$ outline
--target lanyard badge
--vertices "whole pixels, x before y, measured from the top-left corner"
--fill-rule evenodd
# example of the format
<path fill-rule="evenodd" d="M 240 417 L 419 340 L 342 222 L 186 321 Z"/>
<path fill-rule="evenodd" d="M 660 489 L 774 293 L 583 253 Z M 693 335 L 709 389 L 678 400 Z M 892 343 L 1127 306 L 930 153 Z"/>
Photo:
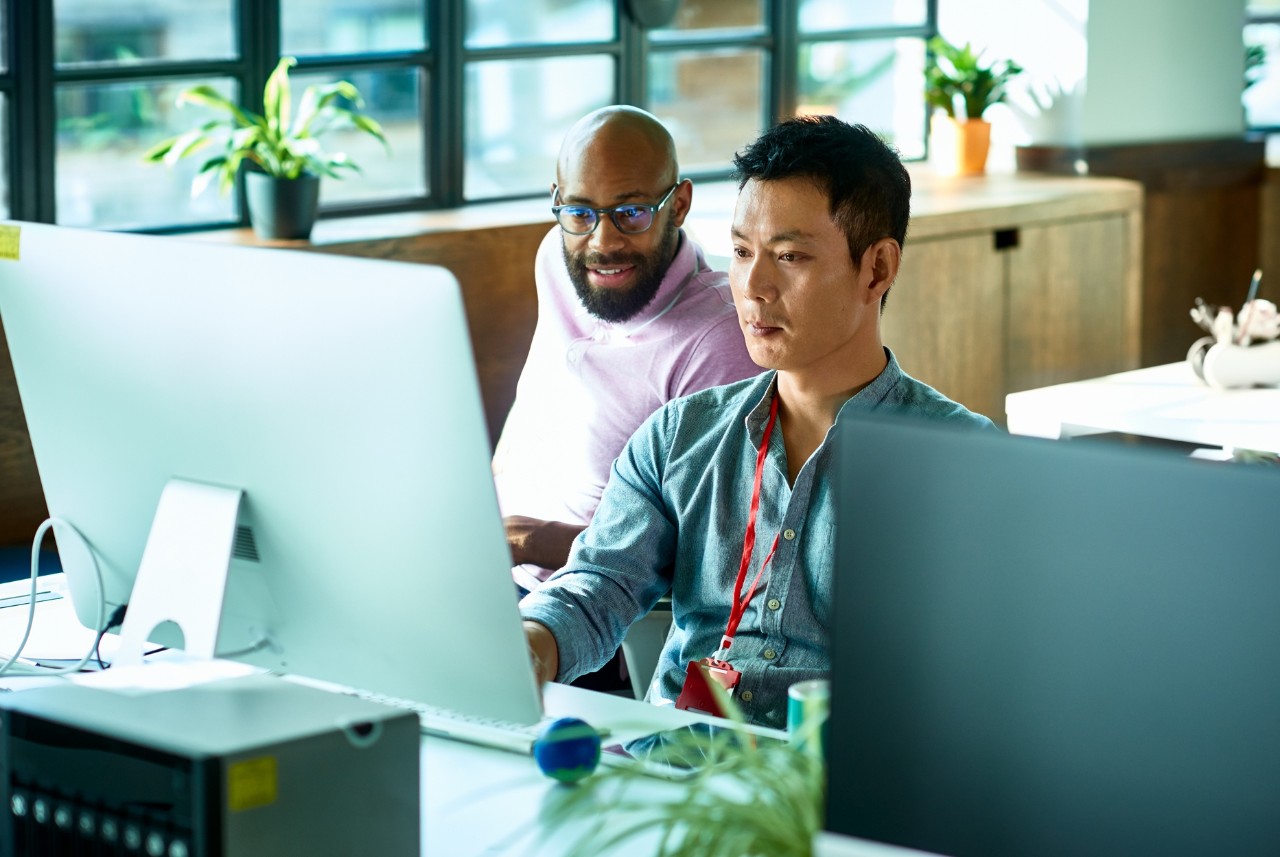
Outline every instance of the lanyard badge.
<path fill-rule="evenodd" d="M 752 581 L 744 597 L 742 591 L 754 549 L 756 524 L 764 464 L 778 408 L 778 398 L 775 390 L 769 418 L 764 431 L 758 452 L 748 519 L 744 540 L 743 552 L 733 594 L 733 602 L 725 632 L 718 649 L 712 656 L 687 663 L 685 682 L 674 707 L 725 717 L 719 696 L 710 685 L 713 681 L 732 696 L 742 675 L 726 659 L 745 610 L 755 594 L 762 574 L 776 551 L 779 539 L 776 535 L 768 553 Z"/>

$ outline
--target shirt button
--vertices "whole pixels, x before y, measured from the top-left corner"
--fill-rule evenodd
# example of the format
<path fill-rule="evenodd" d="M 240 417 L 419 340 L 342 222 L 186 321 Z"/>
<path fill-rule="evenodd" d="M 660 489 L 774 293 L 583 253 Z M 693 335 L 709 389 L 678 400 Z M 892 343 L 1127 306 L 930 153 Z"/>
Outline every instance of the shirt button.
<path fill-rule="evenodd" d="M 779 599 L 774 598 L 767 601 L 767 607 L 771 610 L 777 610 L 781 608 L 781 603 Z"/>
<path fill-rule="evenodd" d="M 771 660 L 775 658 L 777 653 L 772 648 L 764 650 L 762 654 L 766 660 Z"/>
<path fill-rule="evenodd" d="M 740 697 L 743 702 L 750 702 L 753 697 L 752 691 L 747 690 L 742 693 Z"/>
<path fill-rule="evenodd" d="M 796 534 L 794 530 L 790 528 L 783 531 L 783 538 L 789 541 L 794 539 Z"/>

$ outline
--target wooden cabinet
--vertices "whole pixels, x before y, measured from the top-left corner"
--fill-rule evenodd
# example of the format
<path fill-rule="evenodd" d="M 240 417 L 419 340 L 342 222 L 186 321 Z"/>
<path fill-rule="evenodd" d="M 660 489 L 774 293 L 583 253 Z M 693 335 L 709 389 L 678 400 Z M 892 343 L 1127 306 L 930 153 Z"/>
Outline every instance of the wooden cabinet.
<path fill-rule="evenodd" d="M 1141 186 L 1122 180 L 1036 177 L 1021 175 L 918 183 L 913 216 L 898 280 L 891 291 L 882 324 L 883 338 L 907 372 L 969 407 L 1003 423 L 1006 393 L 1138 368 L 1140 340 Z"/>

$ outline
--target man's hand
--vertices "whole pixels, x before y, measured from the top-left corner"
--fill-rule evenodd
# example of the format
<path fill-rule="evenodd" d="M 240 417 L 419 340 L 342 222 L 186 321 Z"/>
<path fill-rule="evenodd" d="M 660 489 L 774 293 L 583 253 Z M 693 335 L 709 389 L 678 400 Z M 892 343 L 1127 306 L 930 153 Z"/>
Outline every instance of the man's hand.
<path fill-rule="evenodd" d="M 553 681 L 558 673 L 558 645 L 553 634 L 544 624 L 525 619 L 522 623 L 539 687 L 546 682 Z"/>
<path fill-rule="evenodd" d="M 522 516 L 508 516 L 503 519 L 508 543 L 514 564 L 530 563 L 548 569 L 558 569 L 566 564 L 573 541 L 585 526 L 555 521 L 548 521 Z"/>

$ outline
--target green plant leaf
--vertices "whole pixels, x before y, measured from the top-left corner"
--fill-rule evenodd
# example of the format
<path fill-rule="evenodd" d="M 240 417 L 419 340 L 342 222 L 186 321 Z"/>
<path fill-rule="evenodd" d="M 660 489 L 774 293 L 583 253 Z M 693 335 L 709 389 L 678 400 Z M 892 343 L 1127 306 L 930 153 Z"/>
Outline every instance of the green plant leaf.
<path fill-rule="evenodd" d="M 950 117 L 955 117 L 954 106 L 957 96 L 964 100 L 966 117 L 980 119 L 987 108 L 1005 99 L 1007 81 L 1022 72 L 1021 66 L 1010 60 L 1002 60 L 986 65 L 982 65 L 982 54 L 973 52 L 971 42 L 958 47 L 939 35 L 928 40 L 929 59 L 926 70 L 926 101 L 929 106 L 944 109 Z"/>
<path fill-rule="evenodd" d="M 177 97 L 176 104 L 181 107 L 186 104 L 196 104 L 229 113 L 236 124 L 244 126 L 256 124 L 262 121 L 257 115 L 243 110 L 228 100 L 210 86 L 202 85 L 185 90 Z"/>
<path fill-rule="evenodd" d="M 171 149 L 178 138 L 176 137 L 171 137 L 157 143 L 146 151 L 141 158 L 144 162 L 161 162 L 167 152 Z"/>
<path fill-rule="evenodd" d="M 264 89 L 264 113 L 269 131 L 282 137 L 287 134 L 290 125 L 291 95 L 289 79 L 289 70 L 298 63 L 295 57 L 286 56 L 281 58 L 277 65 L 267 79 Z"/>
<path fill-rule="evenodd" d="M 334 127 L 354 127 L 380 140 L 389 152 L 389 144 L 381 125 L 372 118 L 345 105 L 364 106 L 359 90 L 348 81 L 307 87 L 301 97 L 296 117 L 290 121 L 292 111 L 289 72 L 297 63 L 294 57 L 282 57 L 263 86 L 263 115 L 240 108 L 208 85 L 193 86 L 179 95 L 178 105 L 196 104 L 213 110 L 227 117 L 207 121 L 199 127 L 157 143 L 143 154 L 146 161 L 170 165 L 215 143 L 223 146 L 222 160 L 206 161 L 193 184 L 193 193 L 201 193 L 216 176 L 223 194 L 232 189 L 242 165 L 248 161 L 272 177 L 294 179 L 308 172 L 338 178 L 359 168 L 345 153 L 325 154 L 317 137 Z"/>
<path fill-rule="evenodd" d="M 213 142 L 207 131 L 203 128 L 198 128 L 187 132 L 175 138 L 171 147 L 162 160 L 166 165 L 171 166 L 181 159 L 201 150 Z"/>

